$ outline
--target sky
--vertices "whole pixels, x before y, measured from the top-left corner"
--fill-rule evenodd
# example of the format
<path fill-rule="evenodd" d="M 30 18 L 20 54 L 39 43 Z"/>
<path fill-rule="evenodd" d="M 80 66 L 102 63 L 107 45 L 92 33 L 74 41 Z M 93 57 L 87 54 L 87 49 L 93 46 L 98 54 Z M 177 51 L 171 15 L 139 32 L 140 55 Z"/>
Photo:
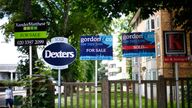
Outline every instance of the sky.
<path fill-rule="evenodd" d="M 0 31 L 0 64 L 17 64 L 19 61 L 19 52 L 17 52 L 17 49 L 14 45 L 14 38 L 11 39 L 10 42 L 6 43 L 4 39 L 5 36 L 3 34 L 1 29 Z M 5 23 L 6 23 L 7 19 L 8 18 L 2 18 L 4 19 L 0 19 L 0 26 Z"/>

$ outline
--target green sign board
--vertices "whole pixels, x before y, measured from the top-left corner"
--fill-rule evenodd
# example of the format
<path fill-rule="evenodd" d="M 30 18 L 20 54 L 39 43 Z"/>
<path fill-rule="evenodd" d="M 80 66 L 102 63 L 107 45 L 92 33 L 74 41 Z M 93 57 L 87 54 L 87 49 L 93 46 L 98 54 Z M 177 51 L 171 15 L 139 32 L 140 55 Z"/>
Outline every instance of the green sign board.
<path fill-rule="evenodd" d="M 45 31 L 33 31 L 29 32 L 18 32 L 14 33 L 15 37 L 15 39 L 34 39 L 43 38 L 47 38 L 47 32 Z"/>
<path fill-rule="evenodd" d="M 46 27 L 47 29 L 46 22 L 44 21 L 30 21 L 28 22 L 16 22 L 15 25 L 15 29 L 14 27 L 15 33 L 14 31 L 15 41 L 15 45 L 17 46 L 21 46 L 38 45 L 45 45 L 46 43 L 47 34 Z"/>

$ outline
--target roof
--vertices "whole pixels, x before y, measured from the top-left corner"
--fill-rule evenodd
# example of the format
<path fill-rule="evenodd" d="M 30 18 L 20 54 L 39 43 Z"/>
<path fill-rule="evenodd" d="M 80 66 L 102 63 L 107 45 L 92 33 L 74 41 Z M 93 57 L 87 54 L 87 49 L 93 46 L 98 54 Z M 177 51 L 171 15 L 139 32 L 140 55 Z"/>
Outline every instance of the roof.
<path fill-rule="evenodd" d="M 130 23 L 130 25 L 133 25 L 136 21 L 140 15 L 141 9 L 138 9 L 138 10 L 132 19 Z"/>
<path fill-rule="evenodd" d="M 17 67 L 17 64 L 0 64 L 0 72 L 15 72 Z"/>

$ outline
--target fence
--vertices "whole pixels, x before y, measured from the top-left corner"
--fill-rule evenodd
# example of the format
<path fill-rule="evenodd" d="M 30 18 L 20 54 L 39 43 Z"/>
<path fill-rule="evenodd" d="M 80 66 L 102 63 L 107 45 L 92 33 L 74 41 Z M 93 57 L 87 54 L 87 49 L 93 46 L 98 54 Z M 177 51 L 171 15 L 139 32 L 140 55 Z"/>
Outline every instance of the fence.
<path fill-rule="evenodd" d="M 171 78 L 161 78 L 159 82 L 160 83 L 159 86 L 158 90 L 159 100 L 159 108 L 176 108 L 176 101 L 175 103 L 176 95 L 176 91 L 175 93 L 176 86 L 175 79 Z M 179 94 L 180 108 L 191 108 L 192 106 L 192 78 L 179 78 Z"/>
<path fill-rule="evenodd" d="M 95 88 L 94 87 L 94 83 L 76 83 L 70 82 L 66 82 L 61 84 L 64 86 L 64 108 L 74 108 L 72 107 L 77 108 L 94 108 L 94 92 Z M 100 97 L 101 95 L 99 91 L 102 91 L 100 90 L 102 89 L 98 90 L 98 95 L 100 95 L 99 98 L 101 100 Z M 98 87 L 101 88 L 100 84 L 98 84 Z M 101 101 L 100 101 L 97 103 L 101 103 Z M 101 107 L 100 105 L 99 107 Z"/>
<path fill-rule="evenodd" d="M 138 86 L 138 81 L 127 80 L 123 80 L 111 81 L 105 80 L 99 83 L 98 84 L 98 108 L 137 108 L 139 107 Z M 171 78 L 167 78 L 159 77 L 159 79 L 154 81 L 144 80 L 141 81 L 141 86 L 142 92 L 141 90 L 142 100 L 142 108 L 176 108 L 176 94 L 175 79 Z M 94 108 L 95 106 L 95 86 L 94 82 L 85 83 L 65 82 L 61 84 L 64 86 L 64 94 L 62 94 L 62 98 L 64 99 L 61 103 L 63 104 L 64 108 Z M 191 108 L 192 106 L 192 78 L 179 78 L 179 94 L 180 108 Z"/>
<path fill-rule="evenodd" d="M 98 90 L 98 108 L 137 108 L 139 107 L 138 86 L 138 81 L 127 80 L 123 80 L 111 81 L 105 80 L 98 84 L 99 85 Z M 175 91 L 176 90 L 175 85 L 175 80 L 176 79 L 159 77 L 159 80 L 152 81 L 146 80 L 142 80 L 141 82 L 142 94 L 141 92 L 142 98 L 142 108 L 176 108 Z M 95 102 L 94 95 L 94 83 L 73 83 L 69 82 L 69 83 L 66 82 L 62 84 L 64 87 L 64 108 L 94 108 L 94 100 Z M 191 108 L 192 100 L 192 78 L 180 78 L 179 81 L 179 86 L 180 104 L 180 108 Z"/>

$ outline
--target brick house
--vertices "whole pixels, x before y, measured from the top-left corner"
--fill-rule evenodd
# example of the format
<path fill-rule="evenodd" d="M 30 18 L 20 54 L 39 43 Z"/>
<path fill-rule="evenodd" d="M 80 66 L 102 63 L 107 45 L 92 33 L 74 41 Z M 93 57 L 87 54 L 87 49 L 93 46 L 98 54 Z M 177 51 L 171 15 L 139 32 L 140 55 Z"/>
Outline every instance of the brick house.
<path fill-rule="evenodd" d="M 137 76 L 138 78 L 136 70 L 138 66 L 137 65 L 138 61 L 140 64 L 141 69 L 141 74 L 143 79 L 153 80 L 157 79 L 159 75 L 166 77 L 175 77 L 175 67 L 174 63 L 170 63 L 164 62 L 164 48 L 163 31 L 174 31 L 178 30 L 181 31 L 183 30 L 178 27 L 176 29 L 171 26 L 172 22 L 171 17 L 172 19 L 172 14 L 171 14 L 166 10 L 160 10 L 152 15 L 147 19 L 143 20 L 140 16 L 140 10 L 138 10 L 131 22 L 131 26 L 132 25 L 134 29 L 132 32 L 154 32 L 155 34 L 155 39 L 156 57 L 148 57 L 134 58 L 132 59 L 133 63 L 133 79 L 135 76 L 135 80 Z M 192 70 L 191 72 L 192 67 L 192 63 L 190 60 L 186 62 L 178 62 L 179 70 L 179 77 L 192 77 Z M 187 54 L 189 58 L 191 54 L 190 47 L 190 33 L 186 33 L 186 40 Z"/>

